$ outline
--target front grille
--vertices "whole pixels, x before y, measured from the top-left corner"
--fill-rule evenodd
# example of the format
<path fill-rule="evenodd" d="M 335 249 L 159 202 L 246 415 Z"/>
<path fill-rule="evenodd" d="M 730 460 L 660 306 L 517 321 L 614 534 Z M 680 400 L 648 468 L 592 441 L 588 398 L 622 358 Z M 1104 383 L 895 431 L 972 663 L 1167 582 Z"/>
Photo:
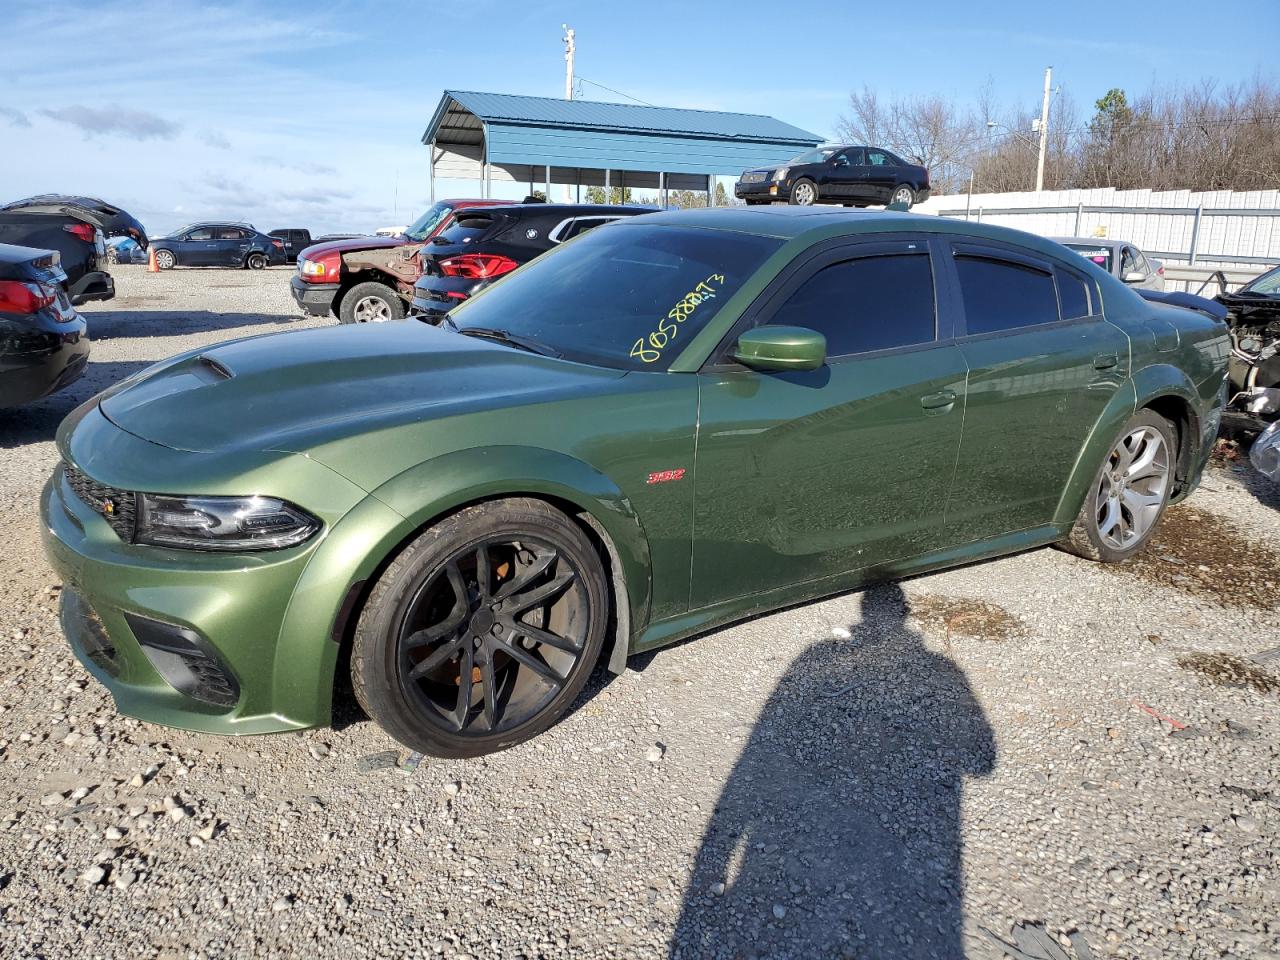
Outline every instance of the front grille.
<path fill-rule="evenodd" d="M 76 496 L 97 513 L 101 514 L 117 535 L 127 542 L 133 542 L 136 525 L 136 494 L 99 483 L 86 475 L 70 464 L 64 463 L 62 467 L 64 478 Z"/>
<path fill-rule="evenodd" d="M 741 178 L 741 183 L 756 183 L 763 182 L 766 178 L 766 173 L 756 172 L 754 173 L 744 173 Z"/>

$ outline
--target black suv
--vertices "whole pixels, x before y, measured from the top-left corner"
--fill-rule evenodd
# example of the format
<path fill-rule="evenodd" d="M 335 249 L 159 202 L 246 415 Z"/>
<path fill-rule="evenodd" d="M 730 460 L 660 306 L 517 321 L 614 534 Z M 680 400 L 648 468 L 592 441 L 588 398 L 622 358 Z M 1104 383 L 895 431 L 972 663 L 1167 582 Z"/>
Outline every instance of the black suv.
<path fill-rule="evenodd" d="M 152 240 L 157 266 L 164 271 L 178 265 L 189 266 L 242 267 L 252 269 L 262 269 L 270 265 L 279 265 L 285 263 L 285 245 L 283 240 L 258 231 L 252 225 L 241 222 L 203 222 L 189 225 L 166 237 Z"/>
<path fill-rule="evenodd" d="M 785 200 L 797 205 L 832 203 L 860 207 L 876 204 L 900 203 L 908 207 L 930 197 L 929 175 L 925 167 L 907 162 L 884 148 L 849 145 L 816 148 L 781 165 L 744 171 L 735 185 L 735 196 L 750 205 Z"/>
<path fill-rule="evenodd" d="M 529 261 L 554 246 L 598 226 L 625 217 L 654 212 L 655 207 L 584 204 L 550 204 L 541 202 L 506 206 L 480 207 L 459 210 L 455 223 L 425 245 L 421 252 L 423 275 L 416 283 L 410 314 L 433 322 L 500 276 Z"/>

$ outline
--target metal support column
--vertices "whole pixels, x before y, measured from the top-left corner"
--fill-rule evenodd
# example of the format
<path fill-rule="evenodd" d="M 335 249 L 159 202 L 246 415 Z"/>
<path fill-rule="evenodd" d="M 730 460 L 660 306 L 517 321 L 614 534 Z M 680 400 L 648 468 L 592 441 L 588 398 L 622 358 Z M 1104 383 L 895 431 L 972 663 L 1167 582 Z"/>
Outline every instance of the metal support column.
<path fill-rule="evenodd" d="M 434 137 L 429 144 L 429 196 L 430 204 L 433 205 L 436 201 L 436 185 L 435 162 L 436 143 Z"/>
<path fill-rule="evenodd" d="M 708 208 L 715 206 L 714 191 L 714 176 L 708 173 L 707 178 L 707 204 Z"/>
<path fill-rule="evenodd" d="M 605 168 L 604 173 L 604 203 L 611 203 L 610 169 Z"/>
<path fill-rule="evenodd" d="M 1203 212 L 1203 206 L 1202 204 L 1197 207 L 1193 224 L 1192 233 L 1190 244 L 1189 263 L 1193 266 L 1197 261 L 1198 244 Z"/>
<path fill-rule="evenodd" d="M 545 197 L 547 202 L 551 202 L 551 165 L 545 165 Z"/>
<path fill-rule="evenodd" d="M 1081 236 L 1083 211 L 1083 203 L 1079 203 L 1077 206 L 1075 225 L 1073 236 L 1079 237 Z"/>
<path fill-rule="evenodd" d="M 667 192 L 665 184 L 665 174 L 659 171 L 658 178 L 659 202 L 660 206 L 665 208 L 667 205 Z"/>
<path fill-rule="evenodd" d="M 483 166 L 483 189 L 482 193 L 483 197 L 487 199 L 491 196 L 491 172 L 490 165 L 487 160 Z"/>

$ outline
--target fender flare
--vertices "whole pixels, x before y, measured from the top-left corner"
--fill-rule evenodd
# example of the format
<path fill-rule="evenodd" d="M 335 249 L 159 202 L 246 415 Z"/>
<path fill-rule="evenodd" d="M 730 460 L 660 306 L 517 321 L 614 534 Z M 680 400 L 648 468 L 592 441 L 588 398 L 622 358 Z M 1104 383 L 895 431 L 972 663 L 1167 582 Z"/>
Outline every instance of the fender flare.
<path fill-rule="evenodd" d="M 299 705 L 288 716 L 304 724 L 328 723 L 342 627 L 359 611 L 355 604 L 370 582 L 405 543 L 434 521 L 472 503 L 505 497 L 532 496 L 564 504 L 604 545 L 611 569 L 616 611 L 614 636 L 607 650 L 609 669 L 620 674 L 631 649 L 631 637 L 647 623 L 651 592 L 649 543 L 631 503 L 612 480 L 586 463 L 564 454 L 533 447 L 503 446 L 456 451 L 420 463 L 379 486 L 330 529 L 297 583 L 277 644 L 275 676 L 279 702 Z M 315 669 L 298 669 L 305 663 L 315 663 Z"/>
<path fill-rule="evenodd" d="M 1054 523 L 1067 530 L 1078 515 L 1095 473 L 1123 424 L 1138 410 L 1161 398 L 1174 397 L 1186 403 L 1191 415 L 1191 439 L 1197 437 L 1199 432 L 1200 400 L 1194 385 L 1183 371 L 1169 364 L 1155 364 L 1136 371 L 1115 393 L 1096 421 L 1078 455 L 1054 515 Z M 1182 453 L 1184 457 L 1189 448 L 1184 441 Z"/>

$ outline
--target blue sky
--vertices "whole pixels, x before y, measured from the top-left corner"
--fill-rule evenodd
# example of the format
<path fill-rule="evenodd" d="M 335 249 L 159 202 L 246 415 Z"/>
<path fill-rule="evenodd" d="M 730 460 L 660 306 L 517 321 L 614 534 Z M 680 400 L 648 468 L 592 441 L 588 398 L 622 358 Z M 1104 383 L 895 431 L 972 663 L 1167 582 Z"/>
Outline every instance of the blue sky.
<path fill-rule="evenodd" d="M 1038 103 L 1045 66 L 1083 109 L 1114 85 L 1136 92 L 1154 84 L 1228 83 L 1275 72 L 1273 39 L 1280 24 L 1278 0 L 1223 0 L 1212 5 L 1214 29 L 1207 29 L 1203 2 L 1169 0 L 1132 18 L 1122 4 L 1046 4 L 1022 2 L 920 2 L 899 5 L 821 4 L 825 14 L 778 2 L 693 3 L 656 0 L 641 5 L 525 0 L 218 3 L 97 0 L 89 3 L 5 4 L 6 45 L 0 64 L 0 193 L 7 199 L 49 191 L 95 194 L 131 210 L 154 235 L 205 216 L 250 219 L 262 229 L 304 225 L 316 232 L 367 229 L 414 219 L 428 197 L 426 150 L 418 141 L 444 87 L 562 96 L 564 69 L 560 25 L 566 21 L 578 31 L 577 75 L 655 104 L 766 113 L 830 137 L 850 91 L 868 85 L 884 96 L 939 93 L 970 100 L 988 82 L 999 102 L 1029 107 Z M 443 182 L 440 195 L 477 195 L 477 183 Z M 585 83 L 588 99 L 622 99 Z"/>

